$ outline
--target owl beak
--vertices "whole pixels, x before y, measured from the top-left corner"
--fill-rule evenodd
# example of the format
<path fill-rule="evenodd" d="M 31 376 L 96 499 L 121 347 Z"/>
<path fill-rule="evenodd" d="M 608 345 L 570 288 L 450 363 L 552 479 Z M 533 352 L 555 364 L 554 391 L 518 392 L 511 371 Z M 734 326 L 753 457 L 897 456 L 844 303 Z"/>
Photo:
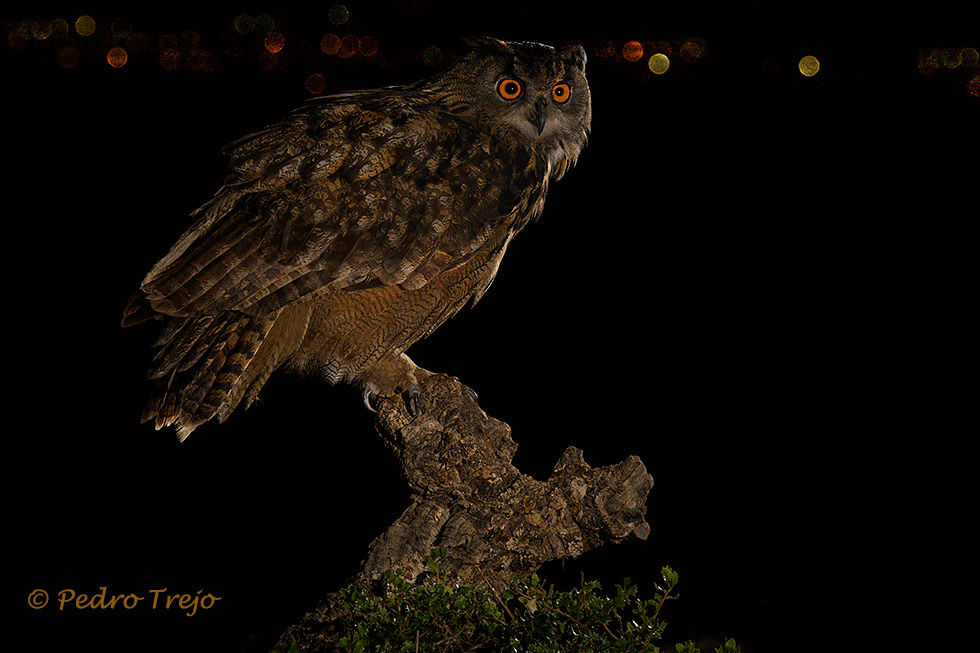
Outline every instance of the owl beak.
<path fill-rule="evenodd" d="M 531 112 L 527 117 L 528 121 L 536 128 L 538 137 L 540 136 L 544 130 L 547 117 L 547 112 L 548 106 L 546 100 L 542 100 L 535 104 Z"/>

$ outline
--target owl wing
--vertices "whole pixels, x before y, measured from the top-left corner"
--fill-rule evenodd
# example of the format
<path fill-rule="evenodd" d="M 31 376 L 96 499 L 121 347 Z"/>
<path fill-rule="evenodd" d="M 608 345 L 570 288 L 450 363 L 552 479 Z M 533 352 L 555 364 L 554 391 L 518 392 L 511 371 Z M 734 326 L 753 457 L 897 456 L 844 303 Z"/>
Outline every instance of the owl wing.
<path fill-rule="evenodd" d="M 530 168 L 493 153 L 489 136 L 453 116 L 386 97 L 348 95 L 299 110 L 282 122 L 230 145 L 231 166 L 214 198 L 195 212 L 198 220 L 148 274 L 141 287 L 154 311 L 176 316 L 212 314 L 231 309 L 261 316 L 311 294 L 395 284 L 408 288 L 419 288 L 441 272 L 462 264 L 498 230 L 519 204 Z"/>

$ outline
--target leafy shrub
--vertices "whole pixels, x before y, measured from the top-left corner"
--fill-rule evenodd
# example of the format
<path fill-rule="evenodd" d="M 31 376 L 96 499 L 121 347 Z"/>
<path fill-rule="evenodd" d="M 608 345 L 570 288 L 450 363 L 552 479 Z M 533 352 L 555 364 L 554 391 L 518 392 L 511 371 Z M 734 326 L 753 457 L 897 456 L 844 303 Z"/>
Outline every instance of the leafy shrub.
<path fill-rule="evenodd" d="M 447 585 L 439 570 L 439 560 L 447 554 L 442 548 L 426 561 L 430 572 L 414 584 L 405 579 L 400 570 L 384 575 L 382 596 L 374 596 L 355 584 L 340 590 L 344 613 L 338 649 L 352 653 L 383 652 L 447 652 L 479 651 L 529 653 L 590 653 L 598 651 L 660 653 L 658 646 L 666 625 L 659 617 L 662 605 L 678 596 L 672 593 L 679 577 L 669 566 L 662 569 L 664 583 L 650 599 L 641 599 L 629 579 L 616 586 L 614 597 L 603 596 L 598 582 L 583 582 L 580 588 L 565 593 L 543 583 L 536 575 L 525 581 L 518 581 L 501 593 L 472 585 Z M 739 647 L 730 639 L 715 653 L 739 653 Z M 678 653 L 701 653 L 691 642 L 675 646 Z"/>

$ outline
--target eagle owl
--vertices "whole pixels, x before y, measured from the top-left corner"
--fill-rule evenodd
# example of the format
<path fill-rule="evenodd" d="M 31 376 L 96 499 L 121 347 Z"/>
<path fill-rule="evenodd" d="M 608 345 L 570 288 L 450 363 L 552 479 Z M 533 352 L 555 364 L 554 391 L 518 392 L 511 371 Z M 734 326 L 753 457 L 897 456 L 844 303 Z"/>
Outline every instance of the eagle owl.
<path fill-rule="evenodd" d="M 277 123 L 228 145 L 231 162 L 215 195 L 192 214 L 196 221 L 146 276 L 124 312 L 123 327 L 153 318 L 164 321 L 149 375 L 155 383 L 142 419 L 161 427 L 174 425 L 180 440 L 214 416 L 223 422 L 239 404 L 249 406 L 273 371 L 283 365 L 320 372 L 330 383 L 359 383 L 368 409 L 376 395 L 403 394 L 412 413 L 418 411 L 418 369 L 404 352 L 472 301 L 475 305 L 492 282 L 511 239 L 541 213 L 549 185 L 575 164 L 590 131 L 591 105 L 584 49 L 476 38 L 470 51 L 441 73 L 410 85 L 349 92 L 315 99 Z"/>

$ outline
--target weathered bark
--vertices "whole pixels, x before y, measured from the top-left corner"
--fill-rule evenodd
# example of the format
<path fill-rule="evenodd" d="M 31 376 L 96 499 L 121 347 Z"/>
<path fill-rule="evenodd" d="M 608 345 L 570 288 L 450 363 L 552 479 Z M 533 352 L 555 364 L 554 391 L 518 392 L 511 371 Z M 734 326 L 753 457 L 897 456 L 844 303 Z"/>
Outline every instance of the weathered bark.
<path fill-rule="evenodd" d="M 584 461 L 581 449 L 567 447 L 545 482 L 523 474 L 510 463 L 517 449 L 508 425 L 485 414 L 464 386 L 453 377 L 435 373 L 422 381 L 422 404 L 418 417 L 411 417 L 402 398 L 381 399 L 376 427 L 386 443 L 396 452 L 414 499 L 399 519 L 371 544 L 361 570 L 354 580 L 370 585 L 386 571 L 401 568 L 409 580 L 426 570 L 425 561 L 434 547 L 448 547 L 448 554 L 440 563 L 440 573 L 453 580 L 502 588 L 520 577 L 527 577 L 547 561 L 578 555 L 592 548 L 633 538 L 646 539 L 651 529 L 644 519 L 646 498 L 654 481 L 636 455 L 609 467 L 592 468 Z M 283 634 L 276 648 L 285 652 L 293 639 L 309 650 L 330 650 L 338 597 L 331 595 L 313 612 Z"/>

